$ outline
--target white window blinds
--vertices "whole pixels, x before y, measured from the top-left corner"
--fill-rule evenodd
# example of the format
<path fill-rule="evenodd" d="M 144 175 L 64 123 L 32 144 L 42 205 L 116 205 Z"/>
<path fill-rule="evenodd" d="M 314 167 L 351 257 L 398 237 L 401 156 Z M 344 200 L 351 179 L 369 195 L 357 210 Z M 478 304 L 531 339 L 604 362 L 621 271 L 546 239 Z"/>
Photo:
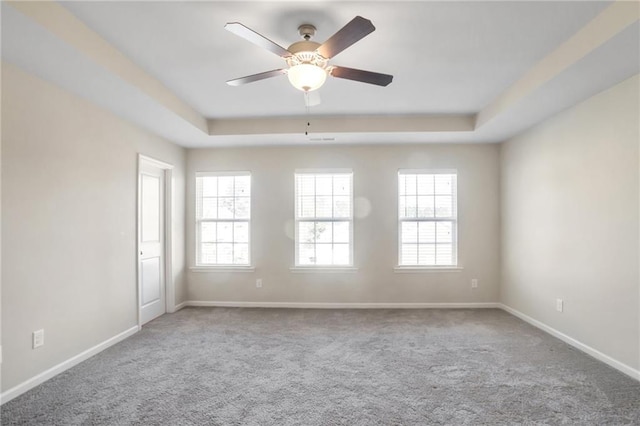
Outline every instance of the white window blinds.
<path fill-rule="evenodd" d="M 353 243 L 352 172 L 333 173 L 329 172 L 315 173 L 300 172 L 295 174 L 295 186 L 296 266 L 352 266 L 353 260 Z"/>
<path fill-rule="evenodd" d="M 241 265 L 248 266 L 250 262 L 250 228 L 251 206 L 251 177 L 249 172 L 235 172 L 231 173 L 196 173 L 196 213 L 197 265 Z"/>
<path fill-rule="evenodd" d="M 408 171 L 400 170 L 398 175 L 399 187 L 399 266 L 457 266 L 457 176 L 456 172 Z"/>

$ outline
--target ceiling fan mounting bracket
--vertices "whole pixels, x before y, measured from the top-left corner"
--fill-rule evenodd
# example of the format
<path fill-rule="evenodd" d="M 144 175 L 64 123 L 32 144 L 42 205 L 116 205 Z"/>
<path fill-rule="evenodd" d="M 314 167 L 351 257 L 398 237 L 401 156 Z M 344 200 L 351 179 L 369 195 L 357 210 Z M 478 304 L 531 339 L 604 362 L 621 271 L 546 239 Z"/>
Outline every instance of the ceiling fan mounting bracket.
<path fill-rule="evenodd" d="M 298 27 L 298 31 L 300 35 L 304 40 L 308 41 L 314 36 L 316 31 L 316 27 L 310 24 L 303 24 Z"/>

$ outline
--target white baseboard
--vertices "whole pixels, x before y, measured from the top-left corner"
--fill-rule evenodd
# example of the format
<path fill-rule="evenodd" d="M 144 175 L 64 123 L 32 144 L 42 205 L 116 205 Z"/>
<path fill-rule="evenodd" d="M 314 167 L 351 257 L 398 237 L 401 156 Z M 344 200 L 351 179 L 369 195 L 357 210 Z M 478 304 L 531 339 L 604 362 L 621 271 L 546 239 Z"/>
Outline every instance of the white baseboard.
<path fill-rule="evenodd" d="M 176 305 L 175 304 L 174 312 L 176 312 L 188 306 L 187 304 L 188 302 L 184 301 L 186 302 L 182 302 Z"/>
<path fill-rule="evenodd" d="M 3 404 L 24 393 L 42 383 L 65 371 L 87 359 L 108 348 L 123 340 L 139 331 L 140 327 L 137 325 L 110 338 L 51 368 L 6 391 L 0 395 L 0 404 Z"/>
<path fill-rule="evenodd" d="M 373 302 L 369 303 L 329 302 L 259 302 L 237 301 L 192 301 L 185 301 L 180 305 L 196 307 L 242 307 L 265 308 L 294 308 L 317 309 L 428 309 L 435 309 L 439 308 L 446 309 L 466 308 L 470 309 L 483 308 L 501 308 L 499 303 L 425 303 L 415 302 Z"/>
<path fill-rule="evenodd" d="M 640 370 L 635 369 L 571 337 L 527 315 L 504 304 L 498 304 L 500 308 L 509 313 L 561 340 L 601 361 L 627 375 L 635 379 L 640 381 Z"/>

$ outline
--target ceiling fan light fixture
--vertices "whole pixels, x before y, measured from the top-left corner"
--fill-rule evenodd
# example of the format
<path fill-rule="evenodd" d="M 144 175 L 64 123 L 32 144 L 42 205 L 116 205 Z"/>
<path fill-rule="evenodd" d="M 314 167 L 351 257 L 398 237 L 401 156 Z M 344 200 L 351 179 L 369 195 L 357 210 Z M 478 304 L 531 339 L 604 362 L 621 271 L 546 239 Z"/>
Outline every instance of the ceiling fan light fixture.
<path fill-rule="evenodd" d="M 287 72 L 288 79 L 293 86 L 301 91 L 308 92 L 316 90 L 322 86 L 326 80 L 327 74 L 325 69 L 316 65 L 305 63 L 295 65 L 290 67 Z"/>
<path fill-rule="evenodd" d="M 382 86 L 386 86 L 392 82 L 394 76 L 368 71 L 344 67 L 329 65 L 329 60 L 375 30 L 371 21 L 360 16 L 357 16 L 321 44 L 311 40 L 316 30 L 312 24 L 303 24 L 298 29 L 303 40 L 295 42 L 286 49 L 238 22 L 230 22 L 225 25 L 225 29 L 279 56 L 287 62 L 288 69 L 277 69 L 226 81 L 228 85 L 236 86 L 286 74 L 291 84 L 299 90 L 307 94 L 320 88 L 326 80 L 328 73 L 333 77 Z M 306 95 L 306 105 L 310 106 L 311 102 Z"/>

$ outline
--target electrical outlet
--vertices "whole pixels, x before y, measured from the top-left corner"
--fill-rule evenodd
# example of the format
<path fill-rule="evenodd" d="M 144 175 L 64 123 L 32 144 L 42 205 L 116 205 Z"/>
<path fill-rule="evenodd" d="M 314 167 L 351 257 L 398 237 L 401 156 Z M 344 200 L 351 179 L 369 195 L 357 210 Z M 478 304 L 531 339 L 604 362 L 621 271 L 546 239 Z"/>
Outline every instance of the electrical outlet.
<path fill-rule="evenodd" d="M 262 280 L 263 279 L 260 278 L 256 279 L 256 288 L 262 288 Z"/>
<path fill-rule="evenodd" d="M 563 299 L 556 299 L 556 310 L 559 312 L 563 312 Z"/>
<path fill-rule="evenodd" d="M 33 349 L 37 348 L 44 345 L 44 331 L 45 330 L 42 329 L 35 331 L 32 333 L 32 337 Z"/>
<path fill-rule="evenodd" d="M 471 282 L 471 287 L 473 288 L 477 288 L 478 286 L 478 279 L 472 279 Z"/>

